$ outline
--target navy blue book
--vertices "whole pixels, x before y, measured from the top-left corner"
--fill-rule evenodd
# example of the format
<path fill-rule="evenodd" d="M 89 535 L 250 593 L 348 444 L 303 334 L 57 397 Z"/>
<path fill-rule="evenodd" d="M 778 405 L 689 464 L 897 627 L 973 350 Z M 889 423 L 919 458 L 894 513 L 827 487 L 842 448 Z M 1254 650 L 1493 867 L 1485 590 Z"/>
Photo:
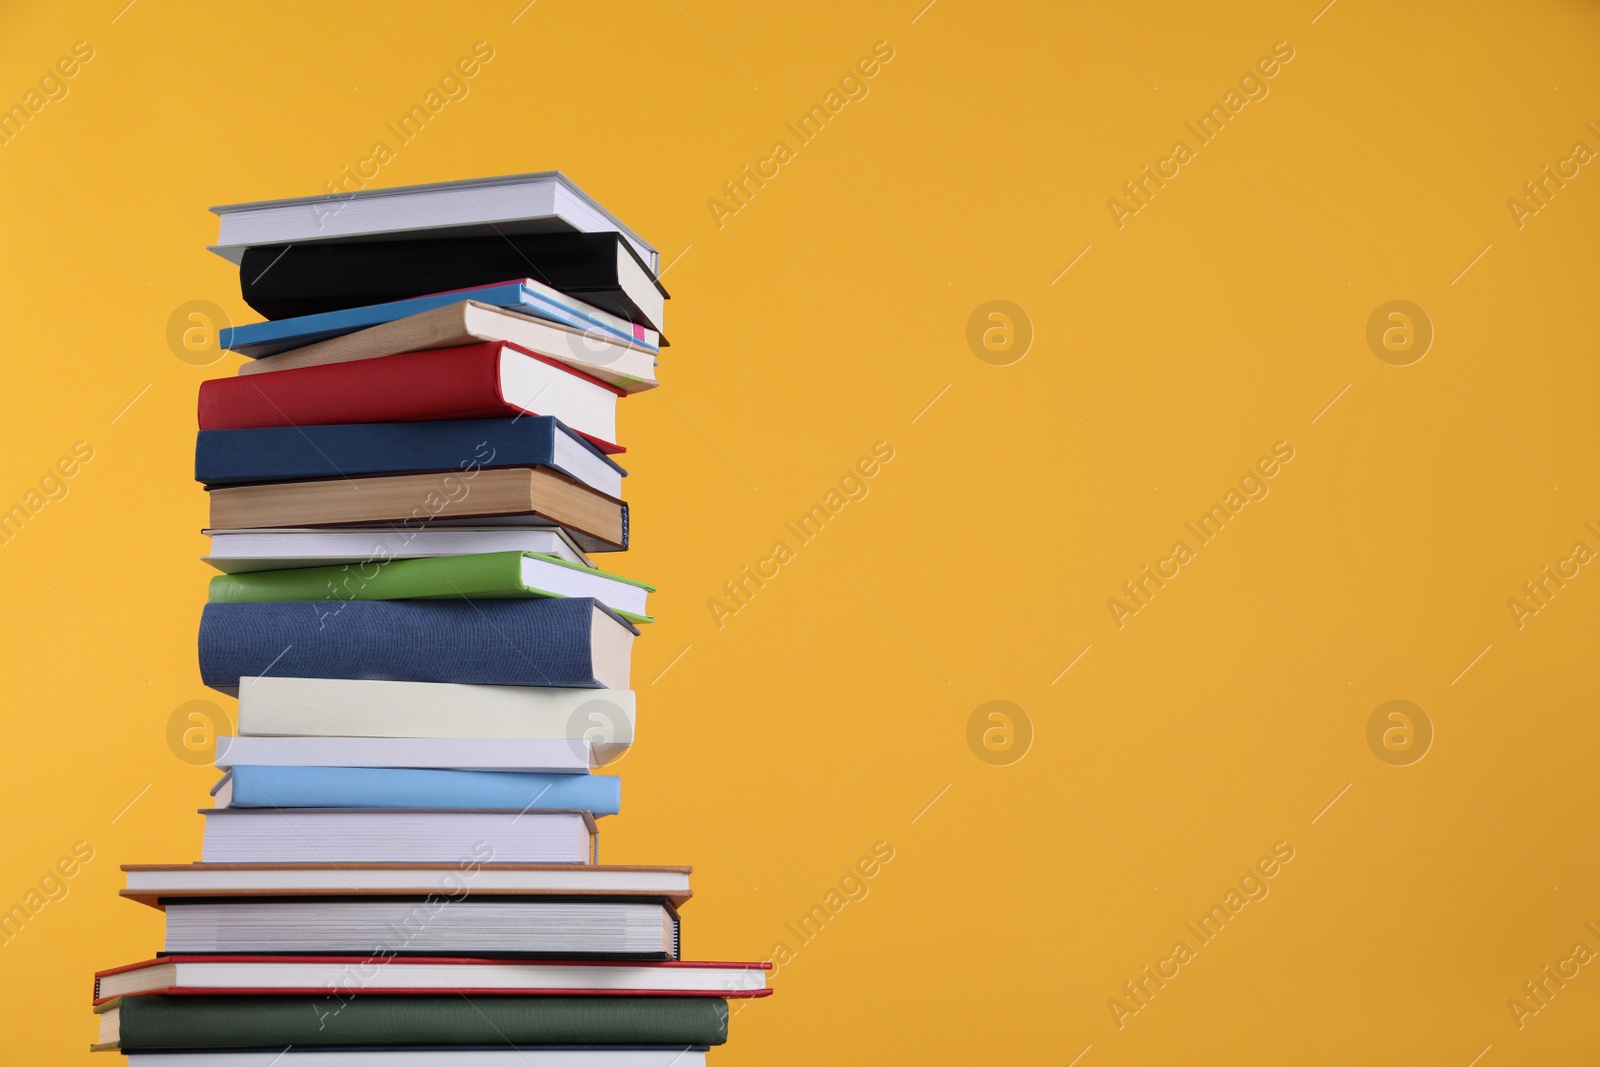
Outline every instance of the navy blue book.
<path fill-rule="evenodd" d="M 389 423 L 341 424 L 199 431 L 195 454 L 195 480 L 209 486 L 300 481 L 378 474 L 438 472 L 503 467 L 548 467 L 611 497 L 620 497 L 625 470 L 553 416 L 505 418 Z"/>
<path fill-rule="evenodd" d="M 382 601 L 338 600 L 206 604 L 199 629 L 199 664 L 203 683 L 226 693 L 236 693 L 241 678 L 264 676 L 579 688 L 629 689 L 631 646 L 637 630 L 592 598 L 551 598 L 520 600 L 416 600 Z"/>
<path fill-rule="evenodd" d="M 367 767 L 251 766 L 234 767 L 215 793 L 225 792 L 231 807 L 576 810 L 586 811 L 596 818 L 620 812 L 620 780 L 615 776 Z"/>

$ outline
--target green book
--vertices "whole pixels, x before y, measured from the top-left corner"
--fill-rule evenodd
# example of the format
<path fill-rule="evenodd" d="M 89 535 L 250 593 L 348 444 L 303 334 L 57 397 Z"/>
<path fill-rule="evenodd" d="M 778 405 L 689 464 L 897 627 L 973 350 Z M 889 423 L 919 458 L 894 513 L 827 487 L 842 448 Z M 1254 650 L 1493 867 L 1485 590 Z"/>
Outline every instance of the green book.
<path fill-rule="evenodd" d="M 592 597 L 631 622 L 653 622 L 646 612 L 646 597 L 655 587 L 538 552 L 499 552 L 495 553 L 367 562 L 356 564 L 217 575 L 210 581 L 210 602 L 237 602 L 470 598 Z"/>
<path fill-rule="evenodd" d="M 484 1046 L 596 1045 L 717 1046 L 727 1041 L 727 1002 L 719 997 L 589 995 L 575 996 L 358 994 L 332 991 L 325 995 L 140 995 L 109 1002 L 100 1009 L 101 1039 L 95 1050 L 147 1051 L 173 1049 L 303 1048 L 369 1046 Z"/>

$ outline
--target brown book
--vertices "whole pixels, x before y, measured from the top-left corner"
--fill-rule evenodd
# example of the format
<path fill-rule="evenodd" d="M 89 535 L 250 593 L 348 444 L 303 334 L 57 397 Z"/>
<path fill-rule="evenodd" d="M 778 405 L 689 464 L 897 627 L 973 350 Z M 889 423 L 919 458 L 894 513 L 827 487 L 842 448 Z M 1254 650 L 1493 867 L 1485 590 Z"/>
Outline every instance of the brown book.
<path fill-rule="evenodd" d="M 485 342 L 505 342 L 563 364 L 631 394 L 657 386 L 654 354 L 644 347 L 472 301 L 450 305 L 244 363 L 237 371 L 241 376 L 382 357 L 421 350 L 459 347 Z"/>
<path fill-rule="evenodd" d="M 560 526 L 587 552 L 625 550 L 628 538 L 627 505 L 545 468 L 510 468 L 462 472 L 395 475 L 215 488 L 210 493 L 210 527 L 219 530 L 383 523 L 397 523 L 418 531 L 432 524 L 453 525 L 467 519 L 478 525 L 499 520 L 524 525 Z"/>

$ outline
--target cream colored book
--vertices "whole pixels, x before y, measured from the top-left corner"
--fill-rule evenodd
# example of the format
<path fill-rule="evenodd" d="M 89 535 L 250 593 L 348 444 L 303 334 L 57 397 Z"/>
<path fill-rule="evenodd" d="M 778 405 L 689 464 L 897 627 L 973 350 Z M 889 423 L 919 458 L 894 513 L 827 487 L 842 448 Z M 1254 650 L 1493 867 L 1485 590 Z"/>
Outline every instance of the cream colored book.
<path fill-rule="evenodd" d="M 655 356 L 647 349 L 593 333 L 586 333 L 544 320 L 521 315 L 475 301 L 464 301 L 245 363 L 238 372 L 241 376 L 381 357 L 420 350 L 455 347 L 493 341 L 506 342 L 575 369 L 630 393 L 656 388 Z"/>
<path fill-rule="evenodd" d="M 237 733 L 242 737 L 447 738 L 587 741 L 597 767 L 620 757 L 634 741 L 637 703 L 633 691 L 264 676 L 240 678 Z"/>

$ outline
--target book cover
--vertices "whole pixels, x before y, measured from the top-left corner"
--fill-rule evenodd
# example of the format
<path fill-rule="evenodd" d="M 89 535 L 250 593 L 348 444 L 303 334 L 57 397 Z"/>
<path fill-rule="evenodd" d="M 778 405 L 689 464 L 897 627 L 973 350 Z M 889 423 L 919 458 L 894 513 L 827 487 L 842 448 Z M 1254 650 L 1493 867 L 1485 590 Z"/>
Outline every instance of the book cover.
<path fill-rule="evenodd" d="M 198 418 L 200 430 L 228 430 L 268 427 L 486 419 L 544 414 L 558 417 L 605 453 L 624 452 L 615 442 L 615 400 L 622 391 L 561 364 L 504 343 L 489 342 L 458 349 L 438 349 L 281 372 L 272 375 L 210 379 L 200 384 Z"/>
<path fill-rule="evenodd" d="M 640 601 L 654 586 L 538 553 L 503 552 L 390 561 L 355 567 L 333 566 L 218 575 L 211 580 L 208 600 L 213 603 L 242 602 L 380 600 L 469 598 L 485 599 L 559 597 L 574 595 L 555 588 L 563 577 L 596 588 L 593 595 L 631 623 L 653 622 L 649 616 L 627 609 L 619 594 L 634 593 L 629 602 Z M 541 571 L 552 579 L 541 585 L 530 584 L 529 570 Z"/>
<path fill-rule="evenodd" d="M 559 170 L 393 187 L 364 188 L 352 191 L 214 206 L 210 210 L 219 217 L 218 241 L 210 250 L 237 265 L 248 246 L 271 243 L 365 240 L 396 234 L 438 236 L 568 232 L 617 232 L 627 239 L 654 274 L 660 270 L 660 252 Z"/>
<path fill-rule="evenodd" d="M 628 546 L 628 512 L 626 503 L 605 496 L 545 468 L 518 468 L 463 473 L 396 475 L 221 487 L 208 492 L 211 530 L 224 531 L 385 523 L 406 538 L 470 520 L 516 520 L 524 526 L 560 526 L 584 552 L 620 551 Z"/>
<path fill-rule="evenodd" d="M 225 328 L 220 331 L 220 346 L 256 359 L 469 299 L 510 310 L 641 347 L 654 354 L 659 352 L 659 334 L 563 295 L 530 279 L 518 279 L 504 283 L 433 294 L 371 306 Z"/>
<path fill-rule="evenodd" d="M 584 811 L 597 818 L 620 812 L 620 780 L 615 776 L 365 767 L 297 767 L 241 766 L 231 769 L 231 808 L 388 808 L 441 810 L 506 808 L 527 811 Z"/>
<path fill-rule="evenodd" d="M 208 486 L 314 480 L 377 474 L 465 471 L 481 468 L 542 467 L 552 469 L 610 496 L 620 496 L 624 469 L 584 438 L 550 415 L 500 418 L 360 423 L 201 430 L 195 444 L 195 480 Z"/>
<path fill-rule="evenodd" d="M 115 1044 L 122 1050 L 384 1046 L 625 1045 L 721 1045 L 727 1038 L 728 1007 L 724 999 L 712 997 L 567 996 L 488 996 L 469 999 L 458 994 L 409 996 L 336 996 L 332 992 L 319 996 L 144 996 L 115 1000 Z"/>
<path fill-rule="evenodd" d="M 292 602 L 272 603 L 209 603 L 202 612 L 199 636 L 199 664 L 204 684 L 225 692 L 236 692 L 240 678 L 271 674 L 308 678 L 370 678 L 401 681 L 628 689 L 627 661 L 637 630 L 589 597 L 522 600 Z"/>
<path fill-rule="evenodd" d="M 759 963 L 442 957 L 399 954 L 388 956 L 382 968 L 359 966 L 370 957 L 330 955 L 174 955 L 103 970 L 95 974 L 95 1003 L 123 996 L 162 994 L 321 994 L 330 990 L 405 995 L 445 992 L 472 994 L 710 996 L 757 999 L 772 993 L 765 980 L 770 964 Z"/>
<path fill-rule="evenodd" d="M 615 233 L 552 233 L 503 236 L 401 239 L 388 241 L 256 246 L 246 249 L 239 268 L 241 292 L 247 305 L 271 320 L 387 303 L 418 296 L 486 285 L 525 275 L 602 310 L 658 331 L 663 328 L 661 311 L 668 294 L 628 243 Z"/>
<path fill-rule="evenodd" d="M 421 350 L 462 347 L 479 342 L 504 341 L 582 371 L 630 394 L 657 387 L 655 353 L 636 344 L 602 337 L 471 300 L 466 300 L 244 363 L 236 371 L 242 376 L 373 358 Z"/>

